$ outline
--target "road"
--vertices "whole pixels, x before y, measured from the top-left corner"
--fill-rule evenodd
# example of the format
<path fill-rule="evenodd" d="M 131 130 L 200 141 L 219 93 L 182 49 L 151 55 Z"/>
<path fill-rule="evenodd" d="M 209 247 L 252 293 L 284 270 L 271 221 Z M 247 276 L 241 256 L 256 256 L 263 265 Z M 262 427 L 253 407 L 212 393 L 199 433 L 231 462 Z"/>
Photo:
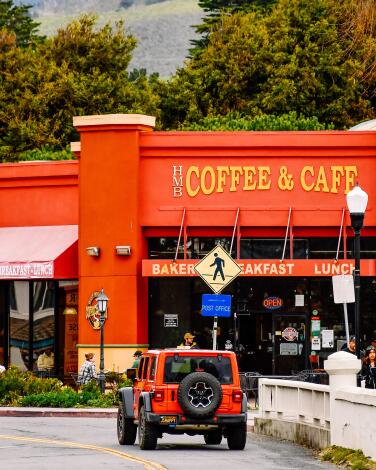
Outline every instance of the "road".
<path fill-rule="evenodd" d="M 248 434 L 248 441 L 245 451 L 228 451 L 225 439 L 220 446 L 205 446 L 202 436 L 164 436 L 155 451 L 142 451 L 136 446 L 121 446 L 117 444 L 116 429 L 116 420 L 109 418 L 50 418 L 0 417 L 0 456 L 1 468 L 5 470 L 74 470 L 95 469 L 160 470 L 202 470 L 256 469 L 271 470 L 310 469 L 315 470 L 336 468 L 334 466 L 317 461 L 309 450 L 293 444 L 259 436 L 252 433 Z"/>

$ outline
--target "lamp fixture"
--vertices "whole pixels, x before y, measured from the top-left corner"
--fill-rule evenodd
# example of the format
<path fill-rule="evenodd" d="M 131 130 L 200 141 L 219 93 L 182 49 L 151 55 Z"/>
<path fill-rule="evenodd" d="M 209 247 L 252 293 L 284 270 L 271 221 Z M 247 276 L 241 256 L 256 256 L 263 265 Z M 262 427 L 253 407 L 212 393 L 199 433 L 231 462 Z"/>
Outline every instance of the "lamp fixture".
<path fill-rule="evenodd" d="M 355 231 L 361 230 L 363 226 L 364 215 L 367 207 L 368 199 L 368 194 L 360 188 L 358 184 L 347 194 L 346 198 L 348 209 L 350 213 L 351 221 L 352 226 Z"/>
<path fill-rule="evenodd" d="M 350 214 L 363 214 L 365 213 L 368 201 L 368 196 L 366 192 L 362 190 L 358 184 L 346 195 L 347 204 Z"/>
<path fill-rule="evenodd" d="M 116 246 L 115 248 L 117 256 L 118 255 L 123 256 L 127 256 L 131 255 L 131 246 Z"/>
<path fill-rule="evenodd" d="M 107 310 L 107 306 L 109 299 L 105 293 L 104 294 L 104 289 L 101 289 L 101 291 L 97 297 L 96 298 L 98 309 L 101 314 L 104 314 Z"/>
<path fill-rule="evenodd" d="M 98 257 L 100 254 L 100 248 L 95 246 L 91 246 L 86 248 L 86 251 L 89 256 Z"/>

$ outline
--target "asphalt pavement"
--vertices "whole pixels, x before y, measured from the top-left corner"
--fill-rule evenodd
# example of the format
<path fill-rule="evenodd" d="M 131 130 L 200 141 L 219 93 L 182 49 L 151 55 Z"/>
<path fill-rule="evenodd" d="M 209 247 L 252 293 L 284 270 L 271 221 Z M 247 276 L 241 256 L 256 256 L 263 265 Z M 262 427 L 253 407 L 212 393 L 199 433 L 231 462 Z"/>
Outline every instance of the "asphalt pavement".
<path fill-rule="evenodd" d="M 32 417 L 0 417 L 0 456 L 1 468 L 5 470 L 81 470 L 87 467 L 91 470 L 116 469 L 122 468 L 132 470 L 140 469 L 153 470 L 199 470 L 260 469 L 267 470 L 314 469 L 334 469 L 334 466 L 318 461 L 310 450 L 297 445 L 249 433 L 245 451 L 229 451 L 226 440 L 219 446 L 206 446 L 202 436 L 172 436 L 166 435 L 158 441 L 158 448 L 154 451 L 141 451 L 138 446 L 120 446 L 117 441 L 116 430 L 116 420 L 112 418 Z"/>

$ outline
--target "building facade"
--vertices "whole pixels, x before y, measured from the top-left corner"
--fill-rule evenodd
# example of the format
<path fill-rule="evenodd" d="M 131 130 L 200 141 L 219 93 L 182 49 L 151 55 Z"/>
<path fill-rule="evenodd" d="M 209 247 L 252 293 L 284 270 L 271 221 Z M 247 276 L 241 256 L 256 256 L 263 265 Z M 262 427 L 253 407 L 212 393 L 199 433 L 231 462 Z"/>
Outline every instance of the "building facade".
<path fill-rule="evenodd" d="M 50 347 L 54 350 L 56 374 L 63 375 L 76 371 L 86 352 L 99 352 L 98 313 L 95 304 L 95 296 L 103 288 L 110 299 L 104 331 L 105 345 L 105 368 L 120 371 L 130 365 L 134 350 L 152 347 L 173 347 L 180 343 L 185 332 L 192 332 L 201 347 L 211 347 L 213 319 L 201 316 L 202 295 L 211 291 L 195 272 L 194 265 L 218 244 L 225 248 L 240 265 L 242 272 L 223 292 L 232 295 L 232 317 L 219 321 L 218 342 L 222 349 L 229 340 L 238 351 L 242 370 L 281 374 L 313 367 L 320 368 L 323 360 L 343 344 L 345 333 L 342 305 L 334 304 L 331 277 L 336 274 L 351 274 L 354 267 L 354 239 L 346 204 L 346 194 L 357 182 L 370 195 L 361 242 L 361 335 L 365 345 L 376 336 L 376 178 L 376 131 L 337 132 L 154 132 L 154 118 L 140 115 L 77 116 L 73 122 L 80 134 L 80 142 L 73 145 L 78 161 L 53 163 L 23 163 L 0 166 L 0 196 L 3 210 L 0 221 L 0 293 L 0 362 L 36 369 L 38 355 Z M 350 332 L 353 332 L 354 312 L 349 304 Z"/>

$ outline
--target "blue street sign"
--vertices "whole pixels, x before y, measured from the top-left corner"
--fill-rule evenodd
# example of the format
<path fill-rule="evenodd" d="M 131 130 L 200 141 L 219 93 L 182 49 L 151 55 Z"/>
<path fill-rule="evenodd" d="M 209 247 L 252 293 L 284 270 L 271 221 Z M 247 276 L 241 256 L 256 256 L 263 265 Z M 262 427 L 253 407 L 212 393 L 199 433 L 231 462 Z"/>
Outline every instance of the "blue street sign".
<path fill-rule="evenodd" d="M 202 316 L 213 317 L 231 317 L 231 295 L 209 294 L 203 294 L 202 299 Z"/>

